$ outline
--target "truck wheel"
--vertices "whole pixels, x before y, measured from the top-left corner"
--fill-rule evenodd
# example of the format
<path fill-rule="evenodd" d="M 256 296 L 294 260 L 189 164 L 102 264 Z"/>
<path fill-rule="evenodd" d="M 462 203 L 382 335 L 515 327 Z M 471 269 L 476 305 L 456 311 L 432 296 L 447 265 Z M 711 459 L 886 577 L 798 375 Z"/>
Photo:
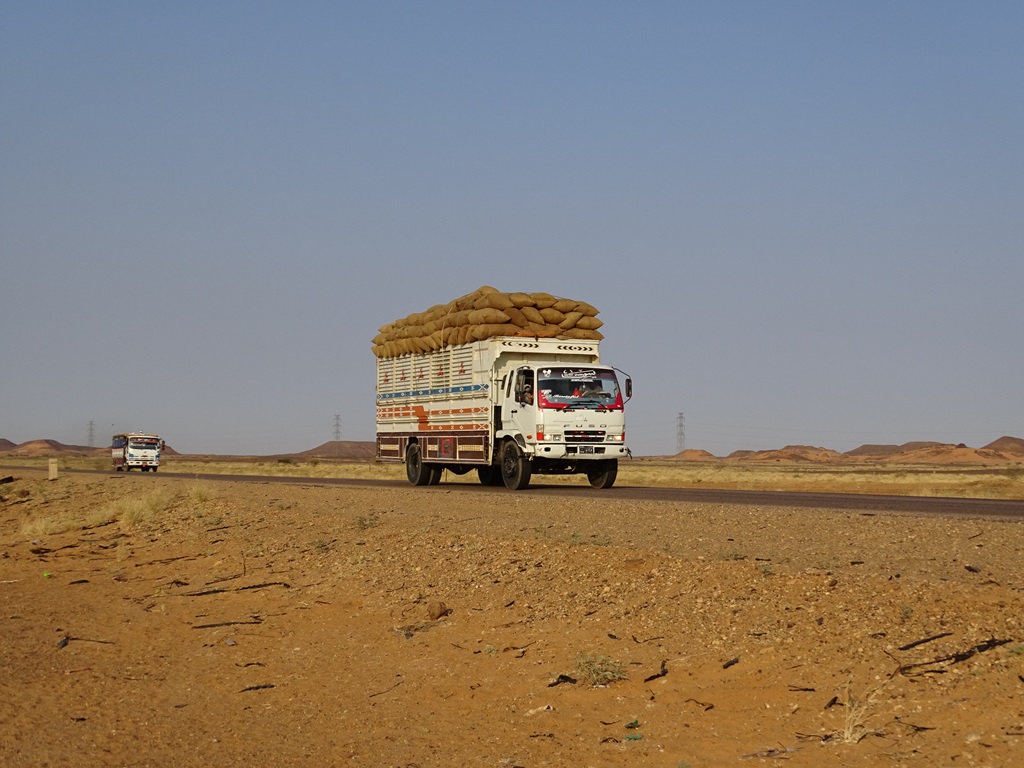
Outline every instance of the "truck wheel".
<path fill-rule="evenodd" d="M 521 490 L 526 488 L 529 484 L 532 472 L 532 466 L 518 445 L 514 440 L 509 440 L 503 445 L 502 452 L 501 474 L 505 486 L 511 490 Z"/>
<path fill-rule="evenodd" d="M 423 462 L 421 449 L 419 443 L 412 443 L 407 448 L 405 461 L 408 481 L 415 486 L 421 486 L 430 484 L 431 478 L 433 472 L 431 466 Z"/>
<path fill-rule="evenodd" d="M 442 465 L 430 463 L 423 465 L 427 468 L 428 476 L 428 485 L 436 485 L 440 484 L 441 479 L 444 467 Z"/>
<path fill-rule="evenodd" d="M 599 489 L 607 489 L 612 487 L 617 477 L 617 460 L 612 459 L 596 462 L 597 466 L 587 471 L 588 479 L 592 487 Z"/>
<path fill-rule="evenodd" d="M 477 472 L 480 483 L 485 486 L 499 486 L 504 484 L 502 476 L 501 468 L 493 465 L 481 466 L 477 467 Z"/>

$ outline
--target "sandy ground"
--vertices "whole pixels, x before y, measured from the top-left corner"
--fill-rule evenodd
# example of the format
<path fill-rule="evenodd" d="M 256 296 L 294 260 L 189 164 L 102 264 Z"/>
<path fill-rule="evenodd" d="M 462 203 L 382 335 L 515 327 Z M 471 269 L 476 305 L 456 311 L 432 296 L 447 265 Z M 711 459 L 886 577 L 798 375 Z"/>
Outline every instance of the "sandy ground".
<path fill-rule="evenodd" d="M 1017 766 L 1024 751 L 1024 527 L 1012 522 L 772 508 L 622 502 L 611 492 L 582 489 L 556 501 L 520 493 L 435 488 L 361 488 L 192 481 L 153 475 L 66 476 L 49 483 L 42 473 L 19 472 L 0 492 L 0 763 L 7 766 L 542 766 Z"/>

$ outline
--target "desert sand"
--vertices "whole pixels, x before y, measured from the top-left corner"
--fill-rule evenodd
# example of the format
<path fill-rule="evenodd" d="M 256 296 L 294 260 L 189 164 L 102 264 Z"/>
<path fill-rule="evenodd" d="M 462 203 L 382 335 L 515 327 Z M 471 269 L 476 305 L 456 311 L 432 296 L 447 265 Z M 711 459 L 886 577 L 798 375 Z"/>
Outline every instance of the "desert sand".
<path fill-rule="evenodd" d="M 0 486 L 0 763 L 6 766 L 523 766 L 898 766 L 1017 766 L 1024 743 L 1024 528 L 1014 522 L 782 508 L 616 501 L 615 493 L 570 488 L 559 498 L 470 487 L 354 487 L 208 482 L 158 475 L 68 475 L 48 482 L 42 472 L 16 471 L 14 481 Z"/>

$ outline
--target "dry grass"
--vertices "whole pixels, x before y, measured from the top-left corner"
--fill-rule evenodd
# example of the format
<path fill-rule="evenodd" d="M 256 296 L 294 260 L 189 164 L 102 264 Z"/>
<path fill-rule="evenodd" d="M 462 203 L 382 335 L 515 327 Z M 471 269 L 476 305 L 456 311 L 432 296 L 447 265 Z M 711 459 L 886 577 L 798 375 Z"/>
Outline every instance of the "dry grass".
<path fill-rule="evenodd" d="M 158 489 L 142 495 L 127 495 L 112 501 L 101 501 L 96 506 L 70 511 L 48 512 L 52 485 L 43 481 L 31 489 L 30 496 L 48 506 L 44 508 L 37 507 L 21 522 L 20 529 L 22 536 L 32 539 L 101 526 L 117 521 L 123 528 L 128 529 L 148 525 L 171 507 L 174 497 L 166 490 Z"/>
<path fill-rule="evenodd" d="M 158 514 L 166 510 L 170 505 L 172 498 L 170 494 L 161 490 L 156 490 L 141 496 L 131 496 L 120 499 L 114 504 L 114 518 L 120 521 L 123 527 L 133 527 L 150 523 L 157 518 Z"/>
<path fill-rule="evenodd" d="M 209 484 L 197 482 L 190 485 L 187 492 L 189 500 L 196 505 L 204 504 L 210 501 L 214 496 L 213 490 Z"/>
<path fill-rule="evenodd" d="M 686 462 L 677 460 L 644 458 L 621 461 L 617 484 L 631 486 L 843 493 L 970 498 L 1024 499 L 1024 467 L 1018 464 L 981 466 L 868 464 L 765 464 L 728 461 Z M 317 478 L 339 478 L 377 480 L 405 480 L 404 465 L 372 461 L 325 459 L 279 461 L 274 458 L 251 460 L 175 457 L 164 457 L 161 474 L 171 473 L 196 475 L 213 474 L 263 475 Z M 589 483 L 584 475 L 536 476 L 537 483 L 585 486 Z M 67 469 L 96 469 L 96 458 L 65 458 L 60 463 Z M 478 483 L 475 471 L 460 475 L 445 471 L 442 483 Z M 46 466 L 46 458 L 8 458 L 0 461 L 0 465 Z"/>
<path fill-rule="evenodd" d="M 1024 470 L 1018 465 L 969 466 L 941 465 L 853 464 L 848 465 L 782 464 L 764 464 L 733 462 L 690 462 L 640 459 L 621 463 L 618 483 L 638 486 L 839 493 L 973 498 L 1024 499 Z"/>
<path fill-rule="evenodd" d="M 845 692 L 843 726 L 836 735 L 842 743 L 857 744 L 869 736 L 877 736 L 882 735 L 880 731 L 868 725 L 875 713 L 876 700 L 885 683 L 881 685 L 861 695 L 854 694 L 851 682 L 846 685 Z"/>

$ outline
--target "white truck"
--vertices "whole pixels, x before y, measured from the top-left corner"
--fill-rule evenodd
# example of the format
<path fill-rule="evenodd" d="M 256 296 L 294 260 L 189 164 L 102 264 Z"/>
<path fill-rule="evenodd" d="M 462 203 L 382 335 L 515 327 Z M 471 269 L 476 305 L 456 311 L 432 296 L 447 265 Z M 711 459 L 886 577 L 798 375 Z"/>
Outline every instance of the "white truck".
<path fill-rule="evenodd" d="M 125 433 L 112 436 L 112 464 L 116 471 L 128 471 L 134 468 L 139 468 L 144 472 L 157 472 L 160 462 L 160 453 L 164 443 L 156 434 L 136 433 Z"/>
<path fill-rule="evenodd" d="M 376 423 L 377 458 L 382 461 L 404 462 L 409 482 L 416 486 L 439 484 L 444 469 L 460 475 L 475 469 L 482 485 L 503 485 L 515 491 L 528 487 L 532 474 L 586 474 L 593 488 L 611 488 L 616 479 L 619 459 L 630 454 L 626 445 L 624 404 L 632 395 L 632 382 L 627 376 L 621 388 L 614 367 L 600 364 L 598 341 L 566 339 L 498 336 L 417 354 L 377 358 Z"/>

